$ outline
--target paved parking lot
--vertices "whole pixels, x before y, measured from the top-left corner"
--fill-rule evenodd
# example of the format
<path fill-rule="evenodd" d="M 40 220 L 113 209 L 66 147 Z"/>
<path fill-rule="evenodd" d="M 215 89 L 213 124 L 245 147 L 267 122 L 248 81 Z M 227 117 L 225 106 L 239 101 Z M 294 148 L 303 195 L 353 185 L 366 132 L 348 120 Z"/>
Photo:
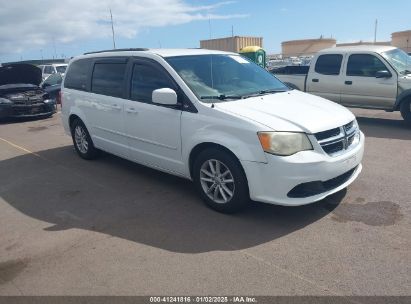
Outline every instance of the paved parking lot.
<path fill-rule="evenodd" d="M 243 213 L 230 216 L 219 214 L 206 208 L 195 193 L 189 181 L 151 170 L 110 155 L 104 155 L 96 161 L 84 161 L 75 154 L 69 137 L 64 135 L 59 114 L 44 120 L 0 124 L 0 295 L 277 295 L 411 295 L 411 129 L 405 126 L 398 113 L 386 113 L 381 111 L 353 110 L 367 139 L 363 174 L 348 190 L 318 203 L 303 207 L 287 208 L 254 203 Z"/>

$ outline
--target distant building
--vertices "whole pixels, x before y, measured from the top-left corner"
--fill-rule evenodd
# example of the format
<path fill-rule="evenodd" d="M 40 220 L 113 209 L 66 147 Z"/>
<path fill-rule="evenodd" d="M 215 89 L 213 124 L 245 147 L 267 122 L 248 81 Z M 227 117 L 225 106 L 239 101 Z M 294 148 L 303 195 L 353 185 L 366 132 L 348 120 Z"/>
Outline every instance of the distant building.
<path fill-rule="evenodd" d="M 336 40 L 331 38 L 322 38 L 317 39 L 313 39 L 295 40 L 282 42 L 282 53 L 283 57 L 311 56 L 321 50 L 328 48 L 335 47 L 336 45 Z"/>
<path fill-rule="evenodd" d="M 392 33 L 392 45 L 401 49 L 408 53 L 411 53 L 411 30 L 407 30 L 407 31 L 396 32 Z"/>
<path fill-rule="evenodd" d="M 204 49 L 214 50 L 218 50 L 238 53 L 242 48 L 249 46 L 256 46 L 263 47 L 263 37 L 251 37 L 233 36 L 231 37 L 214 39 L 204 40 L 200 40 L 200 47 Z"/>

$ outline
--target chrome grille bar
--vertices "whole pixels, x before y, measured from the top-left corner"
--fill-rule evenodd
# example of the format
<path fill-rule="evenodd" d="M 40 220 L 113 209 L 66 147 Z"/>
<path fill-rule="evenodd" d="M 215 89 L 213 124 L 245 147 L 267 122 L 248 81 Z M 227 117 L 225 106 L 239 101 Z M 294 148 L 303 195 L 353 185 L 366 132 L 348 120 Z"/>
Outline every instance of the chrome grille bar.
<path fill-rule="evenodd" d="M 326 131 L 321 132 L 314 134 L 323 150 L 330 156 L 336 156 L 341 154 L 352 147 L 356 134 L 359 132 L 358 125 L 353 121 L 349 123 L 338 128 L 333 129 Z M 334 134 L 330 137 L 324 139 L 324 134 Z M 339 129 L 339 134 L 335 135 L 337 133 L 336 129 Z"/>

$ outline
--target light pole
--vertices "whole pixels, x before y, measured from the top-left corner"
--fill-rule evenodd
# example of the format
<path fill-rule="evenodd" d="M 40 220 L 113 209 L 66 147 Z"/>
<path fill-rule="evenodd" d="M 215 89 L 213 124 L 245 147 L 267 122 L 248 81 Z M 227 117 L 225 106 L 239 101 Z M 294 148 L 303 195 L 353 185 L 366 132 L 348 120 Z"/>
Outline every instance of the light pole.
<path fill-rule="evenodd" d="M 114 28 L 113 19 L 111 8 L 109 9 L 110 11 L 111 23 L 112 31 L 113 47 L 115 49 L 116 49 L 115 38 Z"/>

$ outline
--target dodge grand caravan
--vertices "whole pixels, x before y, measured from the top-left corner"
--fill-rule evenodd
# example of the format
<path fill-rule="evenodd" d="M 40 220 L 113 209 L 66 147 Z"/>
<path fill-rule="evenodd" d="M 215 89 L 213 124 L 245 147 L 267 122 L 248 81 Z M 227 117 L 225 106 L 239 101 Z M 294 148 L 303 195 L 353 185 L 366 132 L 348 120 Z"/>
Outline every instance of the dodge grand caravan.
<path fill-rule="evenodd" d="M 262 68 L 237 54 L 199 49 L 179 50 L 128 49 L 90 53 L 74 58 L 70 63 L 62 87 L 62 117 L 65 130 L 72 137 L 75 149 L 81 158 L 92 159 L 102 150 L 144 165 L 191 180 L 208 206 L 220 212 L 233 212 L 245 206 L 250 200 L 288 206 L 298 206 L 318 201 L 350 185 L 361 172 L 364 147 L 364 137 L 352 113 L 342 106 L 321 98 L 290 89 L 275 77 Z"/>

